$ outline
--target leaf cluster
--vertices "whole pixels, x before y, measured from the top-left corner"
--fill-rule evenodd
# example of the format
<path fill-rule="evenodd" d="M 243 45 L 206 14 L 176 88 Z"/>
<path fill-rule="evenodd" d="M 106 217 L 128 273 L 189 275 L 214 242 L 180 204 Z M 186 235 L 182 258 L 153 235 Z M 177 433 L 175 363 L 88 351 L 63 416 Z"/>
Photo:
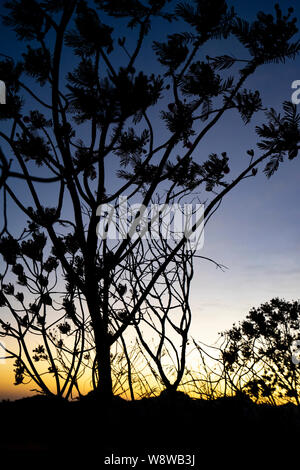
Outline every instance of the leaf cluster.
<path fill-rule="evenodd" d="M 36 233 L 33 233 L 31 239 L 22 241 L 20 248 L 22 254 L 33 260 L 37 261 L 41 261 L 43 256 L 43 250 L 46 244 L 47 240 L 47 239 L 44 233 L 40 232 Z"/>
<path fill-rule="evenodd" d="M 242 44 L 248 49 L 256 64 L 276 63 L 283 62 L 288 58 L 294 59 L 300 49 L 300 40 L 290 44 L 290 40 L 298 31 L 296 24 L 296 18 L 291 18 L 294 9 L 290 8 L 287 15 L 283 15 L 278 3 L 275 6 L 275 16 L 261 12 L 257 13 L 257 20 L 251 24 L 247 21 L 240 18 L 235 18 L 232 30 L 233 34 L 237 37 Z"/>
<path fill-rule="evenodd" d="M 118 75 L 103 79 L 100 83 L 99 87 L 92 89 L 80 84 L 72 85 L 68 85 L 70 92 L 69 96 L 71 105 L 70 109 L 74 114 L 74 118 L 77 123 L 82 123 L 93 118 L 100 127 L 101 126 L 116 122 L 122 122 L 131 116 L 136 116 L 151 106 L 155 104 L 160 97 L 164 83 L 160 77 L 152 75 L 149 77 L 142 72 L 132 77 L 125 68 L 121 68 Z M 74 77 L 72 79 L 74 83 Z"/>
<path fill-rule="evenodd" d="M 252 92 L 254 91 L 244 89 L 242 92 L 237 93 L 234 100 L 234 104 L 238 110 L 245 124 L 249 123 L 254 113 L 258 112 L 262 107 L 262 103 L 259 91 Z"/>
<path fill-rule="evenodd" d="M 38 39 L 43 39 L 49 28 L 49 25 L 42 8 L 36 0 L 12 0 L 4 3 L 5 8 L 9 9 L 10 11 L 9 15 L 3 15 L 2 18 L 4 25 L 12 28 L 16 33 L 18 39 L 30 41 Z"/>
<path fill-rule="evenodd" d="M 27 47 L 27 52 L 22 54 L 23 60 L 23 69 L 27 74 L 35 79 L 41 86 L 45 85 L 45 84 L 50 77 L 52 67 L 51 62 L 51 58 L 49 50 L 40 47 L 38 48 L 32 48 L 29 44 Z"/>
<path fill-rule="evenodd" d="M 166 125 L 169 131 L 176 136 L 178 142 L 180 140 L 188 141 L 189 137 L 195 134 L 195 132 L 193 129 L 193 106 L 181 102 L 177 104 L 173 104 L 171 111 L 162 111 L 161 114 L 162 118 L 166 123 Z M 170 110 L 170 104 L 169 107 Z"/>
<path fill-rule="evenodd" d="M 186 44 L 190 39 L 190 38 L 181 34 L 177 33 L 176 34 L 168 35 L 168 40 L 165 44 L 157 41 L 153 41 L 153 49 L 158 57 L 158 61 L 163 65 L 169 68 L 169 73 L 172 74 L 185 60 L 188 54 L 189 50 Z"/>
<path fill-rule="evenodd" d="M 199 185 L 200 182 L 199 175 L 201 167 L 200 165 L 193 161 L 191 157 L 187 158 L 180 158 L 180 156 L 177 156 L 177 162 L 178 163 L 174 164 L 170 162 L 167 166 L 167 171 L 169 175 L 170 180 L 174 182 L 178 185 L 187 189 L 192 190 Z"/>
<path fill-rule="evenodd" d="M 21 136 L 19 134 L 14 144 L 17 151 L 19 153 L 23 156 L 25 161 L 34 161 L 37 166 L 43 166 L 44 162 L 51 158 L 51 148 L 48 142 L 42 137 L 34 134 L 30 134 L 23 132 Z"/>
<path fill-rule="evenodd" d="M 215 186 L 219 185 L 222 179 L 224 178 L 225 174 L 228 174 L 230 170 L 228 164 L 229 159 L 226 153 L 227 152 L 223 152 L 220 158 L 216 153 L 209 154 L 209 159 L 200 166 L 198 170 L 198 174 L 202 177 L 202 181 L 204 181 L 206 185 L 206 191 L 212 191 Z"/>
<path fill-rule="evenodd" d="M 131 126 L 127 131 L 120 134 L 118 140 L 117 145 L 114 151 L 116 155 L 120 156 L 120 162 L 121 166 L 127 166 L 131 162 L 134 164 L 141 160 L 142 156 L 147 152 L 145 146 L 149 141 L 149 131 L 145 129 L 139 137 Z"/>
<path fill-rule="evenodd" d="M 16 263 L 17 256 L 20 254 L 20 250 L 18 242 L 15 238 L 10 235 L 3 235 L 0 240 L 0 253 L 7 264 L 12 265 Z"/>
<path fill-rule="evenodd" d="M 283 160 L 284 155 L 287 153 L 289 159 L 292 160 L 298 156 L 298 148 L 300 140 L 300 115 L 298 114 L 296 105 L 286 100 L 283 105 L 284 115 L 282 116 L 272 108 L 266 114 L 268 120 L 268 124 L 264 124 L 256 127 L 256 131 L 263 140 L 258 143 L 258 147 L 262 150 L 272 152 L 273 154 L 270 160 L 267 164 L 264 171 L 268 177 L 272 176 Z"/>
<path fill-rule="evenodd" d="M 176 7 L 175 12 L 178 16 L 182 18 L 189 24 L 196 29 L 199 35 L 199 38 L 202 43 L 211 38 L 219 38 L 223 37 L 226 38 L 230 32 L 233 19 L 235 16 L 234 9 L 229 9 L 225 0 L 217 0 L 213 2 L 209 0 L 194 0 L 194 6 L 186 2 L 179 2 Z"/>
<path fill-rule="evenodd" d="M 146 26 L 145 33 L 149 32 L 150 26 L 149 18 L 152 16 L 157 16 L 171 22 L 175 15 L 163 11 L 163 9 L 170 0 L 148 0 L 149 6 L 144 5 L 140 0 L 115 0 L 113 3 L 109 0 L 95 0 L 95 2 L 99 8 L 109 15 L 118 18 L 130 18 L 128 25 L 130 29 L 142 24 Z"/>
<path fill-rule="evenodd" d="M 98 52 L 103 48 L 109 53 L 113 51 L 113 43 L 112 36 L 113 28 L 102 23 L 96 11 L 88 7 L 87 2 L 81 0 L 77 7 L 77 13 L 75 21 L 76 28 L 69 31 L 65 36 L 65 41 L 66 45 L 73 48 L 76 55 L 83 57 L 91 56 Z"/>
<path fill-rule="evenodd" d="M 30 111 L 29 116 L 24 116 L 23 119 L 25 123 L 28 123 L 28 127 L 30 131 L 34 132 L 34 131 L 47 128 L 52 127 L 52 120 L 50 119 L 46 119 L 46 117 L 38 110 L 32 110 L 34 111 Z"/>

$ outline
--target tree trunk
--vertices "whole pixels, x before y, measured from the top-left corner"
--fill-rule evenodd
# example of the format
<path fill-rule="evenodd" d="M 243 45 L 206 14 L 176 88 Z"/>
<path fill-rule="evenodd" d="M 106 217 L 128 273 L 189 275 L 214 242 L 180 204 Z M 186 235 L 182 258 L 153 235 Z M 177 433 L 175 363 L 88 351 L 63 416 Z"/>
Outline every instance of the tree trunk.
<path fill-rule="evenodd" d="M 109 339 L 107 333 L 99 334 L 95 331 L 96 352 L 97 360 L 97 366 L 98 380 L 97 387 L 95 391 L 103 400 L 107 400 L 111 399 L 113 395 L 112 388 L 111 366 L 110 347 Z"/>
<path fill-rule="evenodd" d="M 96 307 L 94 301 L 92 302 L 88 302 L 88 305 L 91 316 L 94 333 L 96 360 L 97 381 L 94 387 L 95 395 L 102 399 L 109 399 L 113 396 L 112 389 L 111 364 L 110 351 L 110 344 L 108 331 L 105 323 L 101 317 L 100 313 Z"/>
<path fill-rule="evenodd" d="M 89 292 L 87 302 L 91 317 L 94 333 L 96 360 L 96 367 L 98 379 L 95 389 L 95 394 L 104 400 L 110 400 L 113 394 L 112 389 L 111 364 L 110 351 L 111 345 L 108 330 L 108 324 L 104 316 L 100 312 L 95 299 L 96 293 L 95 295 L 96 290 Z"/>
<path fill-rule="evenodd" d="M 101 400 L 109 400 L 113 395 L 112 388 L 111 365 L 110 350 L 111 346 L 109 332 L 109 269 L 105 266 L 105 272 L 103 276 L 104 284 L 100 293 L 99 282 L 97 278 L 96 266 L 97 248 L 96 223 L 98 221 L 94 212 L 90 221 L 88 241 L 87 240 L 88 247 L 85 258 L 86 299 L 91 317 L 94 334 L 96 358 L 96 368 L 98 377 L 98 381 L 96 384 L 95 393 Z M 102 257 L 105 261 L 105 256 Z"/>

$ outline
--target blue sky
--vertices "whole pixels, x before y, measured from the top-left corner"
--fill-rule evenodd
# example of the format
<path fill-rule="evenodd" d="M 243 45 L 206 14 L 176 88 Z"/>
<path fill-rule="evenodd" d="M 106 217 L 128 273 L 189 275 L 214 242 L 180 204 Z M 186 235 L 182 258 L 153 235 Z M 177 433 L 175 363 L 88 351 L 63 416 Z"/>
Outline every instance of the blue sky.
<path fill-rule="evenodd" d="M 285 161 L 275 175 L 268 181 L 261 168 L 257 176 L 244 181 L 225 198 L 219 210 L 212 218 L 206 228 L 204 248 L 200 254 L 210 257 L 229 268 L 223 272 L 208 262 L 199 260 L 195 264 L 196 269 L 191 298 L 193 317 L 191 333 L 194 338 L 211 343 L 217 339 L 218 332 L 230 328 L 233 323 L 243 319 L 250 308 L 277 296 L 290 300 L 299 299 L 300 271 L 300 210 L 299 206 L 300 194 L 300 158 L 290 161 Z M 246 149 L 256 149 L 257 138 L 254 127 L 264 121 L 264 115 L 260 113 L 250 125 L 245 127 L 237 113 L 231 113 L 229 117 L 220 122 L 201 144 L 199 155 L 226 151 L 231 159 L 232 177 L 247 165 Z M 279 110 L 283 101 L 291 99 L 292 90 L 291 85 L 294 80 L 300 79 L 300 57 L 296 60 L 281 64 L 261 67 L 256 76 L 247 82 L 247 87 L 257 88 L 261 91 L 264 105 Z M 236 8 L 236 12 L 250 21 L 258 10 L 274 12 L 274 1 L 229 1 Z M 222 51 L 240 58 L 245 58 L 245 51 L 233 40 L 221 43 L 214 41 L 208 44 L 205 53 L 209 55 L 220 55 Z M 150 46 L 153 39 L 160 40 L 165 30 L 160 22 L 157 27 L 153 29 L 148 43 L 147 54 L 143 55 L 139 65 L 148 72 L 154 67 Z M 15 42 L 13 33 L 1 30 L 0 34 L 1 44 L 0 51 L 14 57 L 19 49 L 19 45 Z M 290 5 L 295 8 L 296 15 L 300 20 L 300 4 L 294 0 L 278 2 L 285 11 Z M 20 224 L 19 213 L 12 211 L 10 215 L 16 227 Z M 181 24 L 175 23 L 170 26 L 170 31 L 177 30 Z M 118 166 L 116 162 L 111 168 Z M 1 121 L 0 126 L 6 126 Z M 1 5 L 0 12 L 4 12 Z M 118 32 L 122 36 L 121 28 Z"/>
<path fill-rule="evenodd" d="M 300 191 L 300 160 L 296 159 L 284 163 L 273 177 L 268 180 L 261 170 L 255 179 L 245 180 L 224 199 L 222 206 L 206 227 L 204 253 L 229 268 L 224 272 L 207 263 L 198 262 L 192 297 L 194 318 L 192 331 L 194 335 L 210 343 L 217 338 L 217 333 L 226 329 L 243 318 L 250 308 L 277 296 L 290 300 L 299 300 L 300 272 L 300 211 L 299 207 Z M 291 99 L 291 82 L 300 78 L 300 59 L 283 64 L 264 66 L 253 80 L 253 86 L 261 90 L 264 105 L 280 110 L 282 101 Z M 217 142 L 212 139 L 207 145 L 226 149 L 230 155 L 230 148 L 238 167 L 243 164 L 247 148 L 255 148 L 257 140 L 253 128 L 264 116 L 259 116 L 252 125 L 243 127 L 235 117 L 223 125 L 223 130 L 218 135 Z M 244 1 L 246 2 L 231 2 L 241 16 L 251 19 L 257 10 L 272 11 L 274 2 Z M 278 2 L 282 8 L 294 7 L 296 16 L 300 19 L 300 6 L 294 1 Z"/>

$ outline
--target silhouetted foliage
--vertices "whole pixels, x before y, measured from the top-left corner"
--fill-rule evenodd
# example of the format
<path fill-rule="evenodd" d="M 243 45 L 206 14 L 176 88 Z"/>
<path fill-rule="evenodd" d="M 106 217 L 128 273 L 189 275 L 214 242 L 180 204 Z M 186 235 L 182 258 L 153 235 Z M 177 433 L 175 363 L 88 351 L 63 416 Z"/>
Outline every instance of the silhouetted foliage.
<path fill-rule="evenodd" d="M 290 302 L 274 297 L 270 302 L 262 304 L 260 307 L 251 309 L 245 320 L 225 333 L 226 341 L 222 354 L 228 378 L 232 377 L 235 385 L 246 392 L 255 399 L 268 398 L 274 402 L 281 398 L 294 401 L 299 405 L 299 386 L 300 370 L 296 359 L 297 342 L 300 338 L 300 306 L 298 301 Z"/>

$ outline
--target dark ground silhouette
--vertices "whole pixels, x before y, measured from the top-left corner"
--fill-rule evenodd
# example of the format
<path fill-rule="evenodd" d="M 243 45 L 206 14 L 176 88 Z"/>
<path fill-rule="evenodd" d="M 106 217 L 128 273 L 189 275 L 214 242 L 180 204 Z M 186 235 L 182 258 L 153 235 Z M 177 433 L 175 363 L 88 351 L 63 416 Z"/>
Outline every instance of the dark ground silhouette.
<path fill-rule="evenodd" d="M 148 454 L 196 454 L 195 469 L 206 468 L 203 464 L 203 458 L 208 459 L 214 465 L 228 463 L 235 468 L 243 468 L 245 463 L 259 465 L 266 464 L 268 469 L 282 457 L 287 461 L 292 456 L 296 456 L 300 437 L 300 411 L 296 405 L 285 405 L 274 407 L 267 405 L 258 405 L 244 398 L 225 398 L 209 401 L 192 399 L 182 394 L 178 394 L 171 398 L 164 396 L 132 402 L 127 402 L 119 398 L 114 399 L 109 405 L 103 405 L 91 397 L 78 402 L 66 402 L 62 400 L 45 398 L 40 396 L 9 402 L 0 402 L 1 428 L 0 455 L 16 463 L 32 462 L 32 468 L 38 468 L 43 463 L 52 461 L 55 465 L 70 464 L 82 461 L 85 468 L 89 468 L 88 462 L 96 458 L 96 468 L 111 468 L 113 465 L 104 465 L 104 456 L 139 456 L 144 457 Z M 163 468 L 169 465 L 150 465 L 140 462 L 135 468 Z M 170 465 L 171 468 L 193 468 L 185 465 Z M 117 468 L 132 468 L 124 464 Z"/>

